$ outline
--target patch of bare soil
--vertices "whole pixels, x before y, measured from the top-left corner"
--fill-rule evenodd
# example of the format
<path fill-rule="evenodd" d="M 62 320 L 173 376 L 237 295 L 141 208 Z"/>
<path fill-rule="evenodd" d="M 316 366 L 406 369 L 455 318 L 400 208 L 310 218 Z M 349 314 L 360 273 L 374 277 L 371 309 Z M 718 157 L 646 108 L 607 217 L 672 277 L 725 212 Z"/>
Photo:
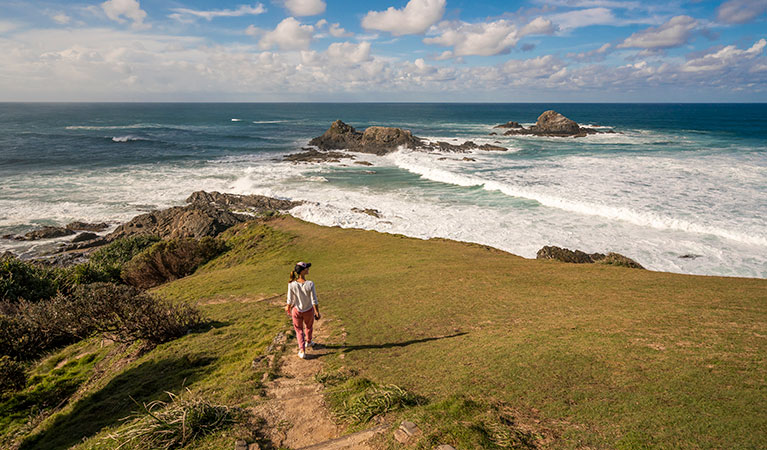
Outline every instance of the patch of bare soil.
<path fill-rule="evenodd" d="M 253 413 L 267 422 L 262 428 L 267 433 L 266 437 L 277 447 L 295 449 L 330 450 L 351 449 L 374 450 L 365 442 L 384 429 L 376 428 L 343 436 L 343 427 L 336 424 L 323 399 L 324 386 L 315 380 L 315 375 L 322 371 L 322 357 L 331 352 L 320 344 L 307 352 L 307 359 L 302 359 L 297 356 L 297 343 L 295 338 L 290 338 L 285 344 L 285 350 L 279 371 L 279 377 L 264 384 L 267 400 L 252 409 Z M 324 342 L 326 335 L 323 329 L 323 324 L 327 319 L 323 316 L 322 320 L 314 322 L 314 340 L 319 343 Z"/>

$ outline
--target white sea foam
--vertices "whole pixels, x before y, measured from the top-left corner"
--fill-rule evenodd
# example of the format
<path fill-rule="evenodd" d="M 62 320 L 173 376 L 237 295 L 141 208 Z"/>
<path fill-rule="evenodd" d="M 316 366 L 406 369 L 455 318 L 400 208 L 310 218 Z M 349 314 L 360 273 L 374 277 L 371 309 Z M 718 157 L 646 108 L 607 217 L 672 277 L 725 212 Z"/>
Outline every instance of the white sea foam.
<path fill-rule="evenodd" d="M 68 126 L 64 129 L 71 130 L 105 130 L 128 129 L 160 128 L 169 127 L 171 125 L 166 125 L 154 123 L 135 123 L 137 124 L 119 125 L 91 126 L 89 125 L 78 125 Z"/>
<path fill-rule="evenodd" d="M 261 120 L 259 121 L 252 121 L 252 123 L 257 124 L 266 124 L 281 123 L 290 122 L 286 120 Z"/>
<path fill-rule="evenodd" d="M 412 153 L 398 152 L 391 156 L 392 161 L 399 167 L 433 181 L 452 184 L 465 187 L 480 186 L 489 191 L 498 191 L 510 196 L 532 199 L 545 206 L 585 215 L 597 216 L 610 220 L 618 220 L 644 227 L 650 227 L 662 230 L 672 230 L 713 235 L 749 244 L 767 246 L 767 238 L 762 235 L 755 235 L 693 222 L 680 218 L 671 217 L 648 211 L 637 211 L 625 207 L 574 200 L 544 192 L 534 188 L 486 179 L 473 175 L 466 175 L 435 167 L 429 164 L 424 156 Z"/>
<path fill-rule="evenodd" d="M 232 118 L 231 121 L 234 122 L 238 122 L 242 121 L 242 119 L 236 118 Z"/>
<path fill-rule="evenodd" d="M 112 141 L 119 143 L 124 143 L 132 141 L 135 141 L 148 140 L 145 138 L 129 135 L 125 136 L 118 136 L 112 137 Z"/>

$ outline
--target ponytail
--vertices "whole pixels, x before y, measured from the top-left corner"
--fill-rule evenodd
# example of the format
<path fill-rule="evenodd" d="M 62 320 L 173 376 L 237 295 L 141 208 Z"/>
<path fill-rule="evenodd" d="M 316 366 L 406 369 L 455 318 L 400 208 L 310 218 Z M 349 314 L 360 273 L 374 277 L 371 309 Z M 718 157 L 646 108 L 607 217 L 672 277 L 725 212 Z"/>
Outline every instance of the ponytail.
<path fill-rule="evenodd" d="M 297 274 L 294 269 L 293 272 L 292 270 L 289 277 L 289 281 L 292 282 L 294 281 L 298 278 L 298 274 Z"/>

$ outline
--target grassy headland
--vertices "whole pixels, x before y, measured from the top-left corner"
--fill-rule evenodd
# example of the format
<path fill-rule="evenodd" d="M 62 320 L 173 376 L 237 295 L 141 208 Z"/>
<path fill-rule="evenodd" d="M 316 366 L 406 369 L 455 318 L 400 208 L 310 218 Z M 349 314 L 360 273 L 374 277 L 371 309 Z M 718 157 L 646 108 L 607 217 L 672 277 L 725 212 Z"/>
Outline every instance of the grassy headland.
<path fill-rule="evenodd" d="M 507 410 L 524 429 L 541 436 L 538 444 L 551 448 L 756 448 L 767 441 L 767 372 L 767 280 L 680 275 L 593 264 L 578 265 L 525 259 L 484 246 L 438 239 L 422 240 L 368 231 L 323 227 L 284 216 L 239 225 L 223 234 L 231 249 L 198 269 L 193 275 L 155 288 L 154 293 L 167 299 L 194 303 L 215 323 L 210 329 L 161 345 L 94 383 L 78 399 L 42 424 L 23 448 L 66 448 L 90 437 L 82 446 L 99 448 L 98 440 L 120 425 L 119 419 L 135 408 L 128 395 L 143 403 L 166 397 L 164 391 L 179 392 L 183 386 L 219 402 L 240 406 L 252 405 L 257 387 L 249 362 L 264 349 L 275 332 L 288 326 L 282 310 L 254 300 L 284 293 L 291 265 L 300 260 L 313 262 L 311 274 L 334 336 L 327 344 L 339 352 L 325 362 L 329 370 L 343 366 L 379 384 L 396 384 L 429 401 L 395 414 L 416 420 L 429 438 L 461 448 L 479 448 L 484 444 L 460 429 L 483 407 Z M 224 432 L 192 445 L 193 449 L 229 447 L 232 443 Z M 106 356 L 93 349 L 98 355 L 77 366 L 85 370 Z"/>

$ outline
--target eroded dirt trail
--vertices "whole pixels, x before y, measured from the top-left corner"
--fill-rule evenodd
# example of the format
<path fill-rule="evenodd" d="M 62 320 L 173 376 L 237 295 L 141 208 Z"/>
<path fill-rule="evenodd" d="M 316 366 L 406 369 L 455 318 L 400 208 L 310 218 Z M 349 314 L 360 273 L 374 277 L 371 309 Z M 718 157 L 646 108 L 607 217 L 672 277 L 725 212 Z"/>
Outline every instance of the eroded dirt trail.
<path fill-rule="evenodd" d="M 307 359 L 302 359 L 297 356 L 297 343 L 295 337 L 289 337 L 285 343 L 285 351 L 280 362 L 279 377 L 265 383 L 267 401 L 252 409 L 254 414 L 266 420 L 267 437 L 278 447 L 294 449 L 332 450 L 339 449 L 374 449 L 364 442 L 383 429 L 377 428 L 343 436 L 343 428 L 336 425 L 323 399 L 324 386 L 316 381 L 314 376 L 322 370 L 322 358 L 331 352 L 322 345 L 327 336 L 323 325 L 329 320 L 324 316 L 321 320 L 314 323 L 314 340 L 320 344 L 307 352 Z"/>

